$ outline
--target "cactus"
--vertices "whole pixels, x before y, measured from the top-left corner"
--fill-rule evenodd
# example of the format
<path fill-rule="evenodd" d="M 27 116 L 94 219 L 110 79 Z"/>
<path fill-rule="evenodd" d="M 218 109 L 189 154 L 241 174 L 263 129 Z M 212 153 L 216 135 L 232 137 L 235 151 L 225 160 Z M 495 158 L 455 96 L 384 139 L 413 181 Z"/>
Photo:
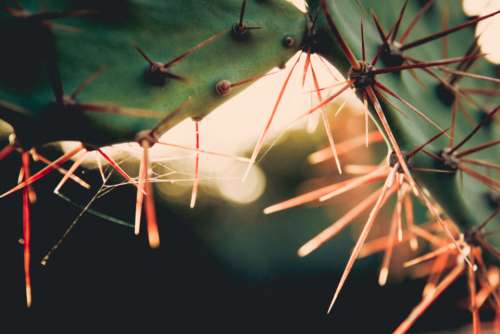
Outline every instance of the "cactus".
<path fill-rule="evenodd" d="M 149 166 L 148 148 L 158 143 L 160 136 L 185 118 L 194 118 L 196 126 L 213 109 L 276 66 L 281 67 L 299 50 L 306 56 L 304 78 L 311 73 L 320 103 L 303 114 L 321 113 L 338 171 L 343 172 L 334 137 L 330 132 L 324 108 L 348 89 L 353 89 L 366 106 L 366 122 L 371 118 L 380 130 L 390 149 L 389 159 L 380 169 L 356 179 L 321 189 L 314 193 L 267 209 L 266 214 L 326 196 L 336 196 L 360 185 L 385 180 L 385 186 L 362 202 L 364 209 L 354 208 L 352 214 L 371 208 L 369 219 L 353 251 L 330 306 L 334 304 L 347 277 L 366 240 L 378 212 L 390 195 L 413 192 L 443 229 L 439 237 L 452 245 L 447 248 L 459 260 L 433 293 L 428 295 L 396 332 L 405 332 L 423 310 L 461 274 L 468 272 L 474 325 L 478 324 L 475 285 L 485 279 L 474 271 L 483 259 L 493 269 L 498 263 L 498 238 L 486 238 L 485 229 L 497 225 L 499 183 L 495 178 L 481 173 L 477 166 L 494 171 L 499 167 L 489 158 L 498 153 L 498 132 L 494 115 L 499 110 L 497 68 L 483 59 L 473 34 L 475 24 L 498 13 L 466 20 L 457 1 L 386 1 L 308 0 L 308 13 L 303 14 L 288 2 L 275 0 L 159 1 L 150 0 L 76 1 L 50 0 L 41 11 L 35 1 L 6 1 L 0 16 L 0 29 L 4 38 L 0 64 L 0 117 L 14 126 L 15 138 L 0 152 L 0 160 L 14 151 L 21 152 L 23 180 L 1 197 L 22 190 L 26 287 L 28 306 L 31 302 L 30 274 L 30 199 L 33 184 L 81 152 L 96 150 L 128 181 L 137 187 L 135 232 L 139 234 L 143 205 L 145 209 L 149 241 L 152 247 L 160 246 L 151 183 L 147 182 Z M 137 141 L 144 150 L 137 183 L 100 148 L 111 144 Z M 33 149 L 61 140 L 73 140 L 83 143 L 31 176 L 29 165 Z M 324 95 L 311 62 L 311 54 L 318 54 L 336 66 L 346 77 L 331 96 Z M 295 61 L 278 93 L 278 97 L 249 161 L 247 173 L 255 162 L 265 142 L 267 131 L 279 109 L 289 78 L 297 70 Z M 398 195 L 394 219 L 412 201 Z M 327 237 L 300 248 L 299 255 L 306 255 L 331 236 Z M 78 158 L 62 181 L 69 179 L 82 161 Z M 194 181 L 191 207 L 195 205 L 198 181 Z M 388 237 L 391 252 L 396 240 L 392 232 Z M 200 150 L 197 144 L 196 171 Z M 380 281 L 387 279 L 385 270 Z"/>

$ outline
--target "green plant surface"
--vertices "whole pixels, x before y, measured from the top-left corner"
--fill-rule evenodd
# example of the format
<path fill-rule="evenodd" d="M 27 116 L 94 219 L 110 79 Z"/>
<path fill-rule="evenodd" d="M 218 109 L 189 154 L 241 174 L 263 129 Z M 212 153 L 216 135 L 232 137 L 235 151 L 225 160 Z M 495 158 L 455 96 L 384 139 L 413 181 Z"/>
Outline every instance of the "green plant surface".
<path fill-rule="evenodd" d="M 171 114 L 164 131 L 186 118 L 202 118 L 252 81 L 233 88 L 227 96 L 221 97 L 216 92 L 215 85 L 222 79 L 234 83 L 261 76 L 274 67 L 283 65 L 298 49 L 305 27 L 304 15 L 286 1 L 249 1 L 246 8 L 244 25 L 261 29 L 247 30 L 247 36 L 241 39 L 235 38 L 231 32 L 233 25 L 238 23 L 242 1 L 236 0 L 210 1 L 150 1 L 144 0 L 116 1 L 45 1 L 42 10 L 37 1 L 22 1 L 24 17 L 3 13 L 0 17 L 0 30 L 3 37 L 3 50 L 0 56 L 0 85 L 1 115 L 13 124 L 19 140 L 29 147 L 57 140 L 77 140 L 96 145 L 133 141 L 139 131 L 151 129 L 164 117 Z M 139 47 L 154 61 L 166 63 L 209 38 L 213 40 L 172 66 L 170 71 L 184 80 L 168 78 L 163 85 L 153 85 L 145 80 L 144 72 L 148 64 L 135 48 Z M 80 93 L 72 106 L 69 102 L 62 108 L 55 105 L 54 87 L 60 81 L 66 95 L 70 95 L 82 82 L 97 72 L 101 71 Z M 50 20 L 42 20 L 28 17 L 41 12 L 67 12 L 67 17 Z M 89 104 L 117 107 L 103 112 L 90 111 L 78 104 Z M 286 47 L 283 39 L 288 36 L 296 42 Z M 11 109 L 21 109 L 25 112 L 14 113 Z M 182 105 L 182 111 L 174 113 Z M 7 108 L 14 105 L 18 108 Z"/>
<path fill-rule="evenodd" d="M 487 199 L 488 188 L 473 178 L 465 177 L 459 171 L 450 173 L 412 173 L 418 181 L 428 189 L 434 198 L 457 223 L 467 229 L 482 223 L 494 210 Z M 403 3 L 399 1 L 333 1 L 329 0 L 324 2 L 331 17 L 342 37 L 358 59 L 362 58 L 360 23 L 364 23 L 366 58 L 371 62 L 382 42 L 370 13 L 376 13 L 382 25 L 387 33 L 397 20 Z M 440 82 L 420 69 L 414 71 L 421 82 L 417 82 L 410 71 L 377 75 L 376 79 L 423 112 L 443 129 L 451 128 L 452 107 L 441 99 L 436 91 Z M 407 153 L 421 145 L 440 131 L 424 120 L 395 98 L 389 97 L 390 104 L 379 98 L 386 117 L 401 149 Z M 407 39 L 410 42 L 443 30 L 444 17 L 448 18 L 447 24 L 449 28 L 469 20 L 464 16 L 459 1 L 436 1 L 428 12 L 424 14 Z M 463 57 L 467 49 L 474 40 L 474 28 L 470 27 L 449 35 L 445 39 L 448 51 L 444 54 L 443 38 L 434 41 L 406 51 L 402 53 L 424 62 L 453 57 Z M 461 103 L 466 113 L 458 112 L 455 130 L 455 144 L 461 140 L 485 117 L 485 113 L 498 106 L 500 100 L 496 97 L 475 95 L 470 97 L 477 103 L 472 105 L 463 99 Z M 319 1 L 309 1 L 313 11 L 318 12 L 318 28 L 321 41 L 318 45 L 318 53 L 324 56 L 343 72 L 348 73 L 350 66 L 329 26 Z M 471 147 L 499 138 L 500 131 L 492 120 L 490 126 L 484 126 L 463 148 Z M 418 153 L 412 162 L 415 167 L 449 170 L 447 166 L 423 153 Z M 481 58 L 471 67 L 471 72 L 496 78 L 497 68 Z M 406 28 L 422 6 L 419 1 L 409 1 L 401 24 L 400 35 Z M 456 87 L 497 87 L 493 84 L 469 78 L 464 78 L 458 82 Z M 449 138 L 443 136 L 427 147 L 428 151 L 438 154 L 449 145 Z M 475 158 L 486 159 L 500 155 L 498 146 L 476 153 Z M 444 80 L 448 80 L 448 74 L 433 67 L 429 69 Z M 382 68 L 395 65 L 379 60 L 375 68 Z M 371 108 L 373 118 L 385 132 L 375 111 Z M 499 218 L 492 224 L 498 226 Z M 457 65 L 449 65 L 450 69 Z"/>

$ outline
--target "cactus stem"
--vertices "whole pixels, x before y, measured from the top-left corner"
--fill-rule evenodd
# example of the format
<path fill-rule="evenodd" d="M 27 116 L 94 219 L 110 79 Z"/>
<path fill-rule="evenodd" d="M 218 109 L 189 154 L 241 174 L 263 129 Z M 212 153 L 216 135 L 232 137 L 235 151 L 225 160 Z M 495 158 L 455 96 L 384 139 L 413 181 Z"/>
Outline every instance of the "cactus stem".
<path fill-rule="evenodd" d="M 24 259 L 25 288 L 26 290 L 26 298 L 27 308 L 31 307 L 32 303 L 32 290 L 31 283 L 30 264 L 31 252 L 30 248 L 31 230 L 30 207 L 29 191 L 29 187 L 24 187 L 22 195 L 23 209 L 23 237 Z M 24 176 L 24 182 L 28 182 L 30 175 L 29 167 L 30 161 L 30 157 L 28 152 L 24 152 L 22 155 L 22 169 Z"/>
<path fill-rule="evenodd" d="M 255 81 L 268 76 L 271 76 L 281 71 L 277 70 L 263 75 L 255 76 L 241 80 L 237 82 L 232 83 L 231 81 L 227 80 L 221 80 L 216 83 L 215 88 L 216 93 L 221 96 L 226 96 L 230 93 L 232 88 L 238 87 Z"/>
<path fill-rule="evenodd" d="M 170 68 L 176 64 L 183 61 L 197 51 L 212 43 L 218 38 L 225 34 L 228 30 L 227 29 L 218 33 L 214 34 L 178 56 L 165 63 L 153 61 L 139 46 L 135 46 L 136 49 L 146 61 L 149 65 L 145 72 L 145 78 L 152 84 L 161 86 L 165 84 L 167 78 L 175 80 L 184 81 L 187 79 L 171 72 Z"/>
<path fill-rule="evenodd" d="M 194 208 L 196 204 L 197 197 L 200 178 L 199 172 L 200 166 L 199 167 L 200 161 L 200 155 L 199 151 L 200 149 L 200 136 L 199 125 L 200 121 L 198 120 L 194 120 L 195 128 L 195 145 L 196 149 L 195 158 L 195 169 L 193 186 L 192 191 L 190 204 L 190 208 Z"/>
<path fill-rule="evenodd" d="M 25 188 L 41 179 L 47 175 L 51 172 L 56 169 L 69 160 L 74 156 L 84 149 L 83 145 L 81 144 L 74 148 L 73 150 L 69 151 L 47 166 L 35 174 L 30 177 L 26 179 L 10 190 L 1 195 L 0 194 L 0 198 L 3 198 L 13 193 Z"/>
<path fill-rule="evenodd" d="M 145 137 L 140 139 L 146 139 L 150 140 L 150 144 L 153 145 L 172 125 L 172 121 L 179 116 L 181 112 L 185 109 L 191 100 L 190 95 L 183 103 L 172 112 L 165 116 L 149 133 L 143 134 Z M 141 135 L 139 133 L 139 138 Z"/>

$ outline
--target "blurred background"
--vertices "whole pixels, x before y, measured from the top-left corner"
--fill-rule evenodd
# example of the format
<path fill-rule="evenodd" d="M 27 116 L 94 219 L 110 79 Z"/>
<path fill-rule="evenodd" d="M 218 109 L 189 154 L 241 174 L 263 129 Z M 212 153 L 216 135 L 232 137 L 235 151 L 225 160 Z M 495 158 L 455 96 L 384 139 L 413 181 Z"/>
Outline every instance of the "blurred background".
<path fill-rule="evenodd" d="M 382 256 L 376 255 L 359 260 L 331 316 L 325 313 L 357 233 L 366 216 L 307 258 L 297 257 L 298 248 L 358 203 L 375 189 L 366 187 L 320 205 L 309 205 L 266 216 L 262 211 L 265 207 L 313 189 L 351 177 L 364 165 L 378 164 L 388 153 L 383 143 L 361 146 L 342 156 L 344 175 L 340 176 L 332 159 L 315 164 L 310 155 L 329 146 L 320 118 L 316 115 L 295 120 L 317 102 L 310 76 L 302 86 L 304 55 L 286 92 L 261 160 L 243 184 L 240 179 L 247 165 L 237 157 L 248 157 L 270 112 L 290 67 L 280 71 L 276 69 L 203 120 L 200 126 L 201 148 L 226 155 L 201 154 L 201 184 L 196 208 L 189 209 L 194 167 L 194 151 L 158 145 L 152 151 L 161 244 L 160 250 L 149 250 L 144 233 L 139 238 L 133 235 L 135 188 L 124 184 L 115 172 L 104 184 L 95 157 L 91 154 L 76 175 L 92 185 L 90 191 L 68 181 L 60 197 L 52 192 L 62 175 L 54 173 L 35 185 L 38 200 L 32 208 L 32 235 L 33 307 L 27 311 L 24 300 L 21 236 L 21 198 L 16 194 L 0 201 L 2 230 L 0 237 L 3 259 L 0 288 L 2 319 L 16 322 L 16 331 L 61 329 L 69 332 L 85 329 L 91 331 L 148 330 L 157 329 L 173 332 L 211 331 L 238 332 L 246 331 L 275 332 L 293 331 L 355 333 L 388 333 L 398 325 L 418 302 L 425 282 L 416 272 L 403 272 L 400 264 L 412 255 L 406 247 L 397 248 L 388 286 L 380 287 L 376 282 Z M 436 302 L 416 324 L 413 333 L 456 333 L 470 323 L 466 283 L 460 280 Z M 335 140 L 339 143 L 364 134 L 364 118 L 359 102 L 349 91 L 327 111 Z M 105 148 L 133 176 L 137 175 L 139 148 L 132 144 Z M 187 120 L 165 135 L 161 141 L 191 147 L 195 146 L 194 122 Z M 312 61 L 323 88 L 343 79 L 341 74 L 314 55 Z M 14 155 L 0 163 L 3 191 L 14 184 L 19 172 L 19 157 Z M 500 1 L 463 1 L 470 16 L 490 11 Z M 372 237 L 383 235 L 388 231 L 391 209 L 380 216 Z M 60 154 L 60 145 L 44 147 L 38 152 L 52 161 Z M 8 141 L 9 125 L 1 123 L 2 146 Z M 417 220 L 424 223 L 427 218 L 422 208 L 417 208 Z M 45 264 L 41 263 L 48 252 L 59 243 Z M 490 320 L 494 315 L 486 309 L 481 318 Z M 75 143 L 62 143 L 62 150 L 67 149 Z M 492 62 L 499 59 L 490 50 Z M 43 163 L 36 163 L 34 169 L 43 168 Z M 90 200 L 92 205 L 80 214 Z M 489 26 L 487 31 L 500 31 Z"/>

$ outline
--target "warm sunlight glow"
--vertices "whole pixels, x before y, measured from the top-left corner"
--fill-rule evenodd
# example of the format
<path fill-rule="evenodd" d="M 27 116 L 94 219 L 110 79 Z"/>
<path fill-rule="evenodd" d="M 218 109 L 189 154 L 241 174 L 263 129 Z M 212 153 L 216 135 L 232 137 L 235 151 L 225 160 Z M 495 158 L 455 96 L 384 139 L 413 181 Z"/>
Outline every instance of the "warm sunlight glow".
<path fill-rule="evenodd" d="M 306 13 L 306 1 L 304 0 L 287 0 L 287 1 L 292 3 L 293 4 L 300 10 L 305 13 Z"/>
<path fill-rule="evenodd" d="M 240 204 L 246 204 L 251 203 L 258 199 L 264 192 L 266 185 L 266 177 L 262 170 L 258 167 L 252 168 L 244 185 L 241 184 L 241 182 L 232 180 L 221 180 L 217 182 L 217 187 L 222 197 L 232 202 Z"/>
<path fill-rule="evenodd" d="M 476 35 L 480 36 L 478 42 L 481 46 L 483 52 L 487 54 L 486 58 L 493 63 L 500 64 L 500 45 L 498 42 L 498 34 L 500 31 L 500 16 L 498 15 L 478 23 L 476 30 Z M 479 16 L 488 14 L 500 9 L 500 0 L 464 0 L 463 5 L 465 13 L 470 16 Z"/>

